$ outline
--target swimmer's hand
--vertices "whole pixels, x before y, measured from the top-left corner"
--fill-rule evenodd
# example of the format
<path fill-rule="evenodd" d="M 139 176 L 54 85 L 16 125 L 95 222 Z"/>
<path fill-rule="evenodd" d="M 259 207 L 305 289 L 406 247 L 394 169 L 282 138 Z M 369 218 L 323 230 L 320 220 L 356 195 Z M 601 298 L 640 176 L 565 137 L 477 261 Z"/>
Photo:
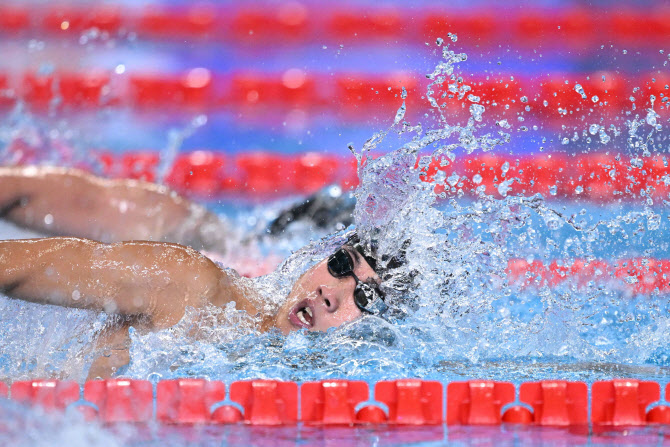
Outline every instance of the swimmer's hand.
<path fill-rule="evenodd" d="M 0 291 L 11 297 L 33 302 L 101 311 L 128 316 L 142 317 L 148 324 L 150 329 L 158 329 L 174 325 L 182 318 L 187 306 L 198 308 L 208 304 L 223 306 L 234 300 L 239 308 L 255 315 L 256 309 L 249 303 L 248 291 L 206 257 L 190 248 L 174 244 L 138 241 L 112 244 L 105 244 L 85 239 L 71 238 L 47 238 L 40 239 L 0 241 Z"/>
<path fill-rule="evenodd" d="M 145 240 L 177 243 L 190 246 L 198 250 L 207 249 L 222 253 L 225 249 L 226 225 L 203 207 L 184 198 L 164 186 L 141 181 L 125 179 L 104 179 L 76 169 L 44 166 L 25 166 L 21 167 L 0 167 L 0 218 L 4 218 L 24 227 L 51 235 L 82 237 L 109 243 L 128 240 Z"/>

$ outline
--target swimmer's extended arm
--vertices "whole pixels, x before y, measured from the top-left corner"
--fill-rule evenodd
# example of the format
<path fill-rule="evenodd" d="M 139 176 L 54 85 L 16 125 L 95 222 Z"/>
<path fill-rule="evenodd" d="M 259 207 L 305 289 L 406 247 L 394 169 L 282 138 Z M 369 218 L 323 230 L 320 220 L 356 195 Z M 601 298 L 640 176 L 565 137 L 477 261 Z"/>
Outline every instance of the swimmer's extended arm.
<path fill-rule="evenodd" d="M 146 182 L 125 179 L 113 180 L 96 177 L 81 170 L 66 168 L 28 166 L 24 167 L 0 167 L 0 218 L 5 218 L 21 226 L 55 235 L 82 237 L 107 242 L 130 240 L 144 240 L 173 242 L 191 246 L 197 249 L 204 248 L 221 252 L 224 248 L 225 229 L 223 223 L 203 207 L 195 204 L 162 186 Z"/>
<path fill-rule="evenodd" d="M 108 245 L 86 239 L 70 238 L 36 239 L 0 241 L 0 291 L 11 297 L 39 303 L 98 310 L 124 315 L 146 317 L 155 328 L 171 326 L 181 319 L 187 306 L 200 307 L 207 303 L 222 306 L 233 300 L 239 309 L 255 314 L 257 310 L 248 302 L 250 291 L 204 256 L 193 249 L 174 244 L 145 242 L 128 242 Z"/>

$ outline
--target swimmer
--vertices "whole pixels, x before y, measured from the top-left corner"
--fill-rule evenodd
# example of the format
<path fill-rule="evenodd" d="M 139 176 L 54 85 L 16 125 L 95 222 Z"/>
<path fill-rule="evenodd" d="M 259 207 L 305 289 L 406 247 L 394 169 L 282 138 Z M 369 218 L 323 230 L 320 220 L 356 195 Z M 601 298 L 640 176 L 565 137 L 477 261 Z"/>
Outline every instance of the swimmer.
<path fill-rule="evenodd" d="M 188 307 L 201 308 L 212 305 L 222 307 L 234 302 L 237 309 L 260 317 L 262 330 L 278 329 L 285 334 L 295 330 L 323 331 L 356 319 L 365 314 L 380 314 L 385 310 L 384 296 L 380 289 L 381 279 L 375 270 L 375 261 L 353 235 L 325 259 L 309 269 L 296 281 L 286 299 L 274 314 L 263 315 L 263 297 L 254 282 L 216 264 L 193 247 L 210 246 L 224 240 L 200 231 L 197 224 L 212 223 L 216 216 L 160 186 L 129 180 L 106 180 L 72 169 L 26 167 L 22 168 L 0 168 L 0 216 L 21 226 L 70 236 L 33 239 L 0 241 L 0 291 L 8 297 L 32 302 L 93 310 L 121 316 L 123 322 L 107 329 L 98 339 L 98 347 L 112 353 L 97 358 L 89 370 L 89 378 L 109 377 L 129 362 L 129 326 L 141 331 L 157 331 L 174 325 L 182 319 Z M 122 238 L 147 240 L 121 241 Z"/>
<path fill-rule="evenodd" d="M 230 230 L 218 217 L 199 205 L 188 200 L 163 186 L 142 181 L 126 179 L 104 179 L 76 169 L 41 166 L 0 167 L 0 217 L 25 228 L 49 235 L 82 237 L 108 243 L 131 240 L 142 240 L 179 243 L 200 250 L 225 251 L 224 235 Z"/>

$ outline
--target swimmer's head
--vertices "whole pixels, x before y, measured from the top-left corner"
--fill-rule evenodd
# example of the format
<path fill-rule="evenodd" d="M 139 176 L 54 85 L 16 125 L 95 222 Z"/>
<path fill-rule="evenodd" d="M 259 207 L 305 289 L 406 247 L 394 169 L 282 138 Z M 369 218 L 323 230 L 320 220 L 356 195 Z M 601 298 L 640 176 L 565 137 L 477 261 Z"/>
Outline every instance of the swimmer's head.
<path fill-rule="evenodd" d="M 336 327 L 358 318 L 364 314 L 381 314 L 385 308 L 383 294 L 379 288 L 381 279 L 374 269 L 377 260 L 365 254 L 356 237 L 352 236 L 329 256 L 309 269 L 296 281 L 285 304 L 280 308 L 274 323 L 282 332 L 287 333 L 293 330 L 306 329 L 312 331 L 324 331 L 332 327 Z"/>
<path fill-rule="evenodd" d="M 410 241 L 405 242 L 399 252 L 394 256 L 377 256 L 374 242 L 363 243 L 355 233 L 351 233 L 344 243 L 334 249 L 330 255 L 309 269 L 295 282 L 286 302 L 279 310 L 275 319 L 275 324 L 282 332 L 287 333 L 293 330 L 305 329 L 313 331 L 324 331 L 331 327 L 336 327 L 367 314 L 398 317 L 399 313 L 397 306 L 388 311 L 386 296 L 391 296 L 395 302 L 407 291 L 414 276 L 397 274 L 400 268 L 405 262 L 405 250 Z"/>

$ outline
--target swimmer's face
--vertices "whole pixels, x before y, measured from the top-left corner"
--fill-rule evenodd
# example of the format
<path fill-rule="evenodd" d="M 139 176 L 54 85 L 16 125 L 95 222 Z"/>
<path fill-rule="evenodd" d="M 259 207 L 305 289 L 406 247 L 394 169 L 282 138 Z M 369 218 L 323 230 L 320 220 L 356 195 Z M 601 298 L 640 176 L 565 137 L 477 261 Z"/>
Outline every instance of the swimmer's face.
<path fill-rule="evenodd" d="M 357 283 L 352 276 L 337 278 L 330 274 L 327 264 L 328 260 L 326 259 L 311 268 L 300 277 L 294 286 L 286 302 L 280 309 L 275 320 L 275 324 L 284 334 L 304 328 L 313 331 L 325 331 L 329 328 L 336 327 L 361 316 L 362 312 L 354 302 L 354 291 Z M 354 263 L 354 274 L 363 282 L 375 281 L 379 285 L 380 279 L 361 255 L 351 247 L 345 246 Z"/>

